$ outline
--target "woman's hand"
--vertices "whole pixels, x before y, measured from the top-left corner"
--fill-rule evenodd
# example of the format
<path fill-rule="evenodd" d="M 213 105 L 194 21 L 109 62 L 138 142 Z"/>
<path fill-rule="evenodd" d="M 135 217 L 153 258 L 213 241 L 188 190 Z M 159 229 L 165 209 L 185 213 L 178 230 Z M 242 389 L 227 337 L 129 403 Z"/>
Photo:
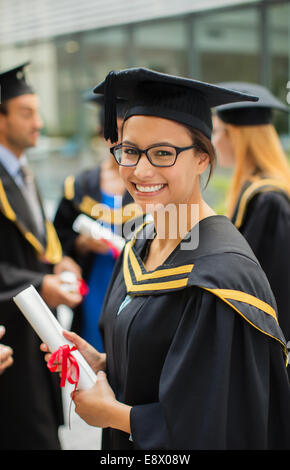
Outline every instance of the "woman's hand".
<path fill-rule="evenodd" d="M 80 253 L 82 253 L 93 252 L 97 254 L 106 254 L 109 252 L 109 248 L 107 244 L 102 240 L 100 239 L 98 240 L 93 238 L 86 235 L 80 235 L 76 238 L 75 243 L 76 250 Z"/>
<path fill-rule="evenodd" d="M 96 373 L 101 370 L 105 370 L 106 366 L 106 354 L 98 352 L 95 348 L 75 333 L 64 330 L 62 335 L 68 340 L 74 344 L 78 350 L 86 360 L 90 366 L 94 371 Z M 51 352 L 46 344 L 42 343 L 40 347 L 42 351 L 48 353 L 44 356 L 47 363 L 51 357 Z M 56 372 L 61 372 L 61 366 L 60 364 Z"/>
<path fill-rule="evenodd" d="M 66 256 L 64 256 L 60 262 L 54 266 L 53 271 L 54 274 L 60 274 L 65 271 L 73 272 L 79 280 L 82 278 L 82 270 L 80 266 L 70 257 Z"/>
<path fill-rule="evenodd" d="M 6 346 L 2 344 L 0 344 L 0 375 L 3 373 L 6 368 L 11 366 L 13 363 L 13 359 L 12 354 L 13 356 L 13 350 L 8 346 Z M 5 329 L 1 324 L 0 329 L 0 339 L 4 336 L 5 332 Z"/>
<path fill-rule="evenodd" d="M 89 425 L 104 428 L 111 427 L 121 430 L 130 434 L 130 413 L 131 407 L 117 401 L 114 393 L 107 380 L 106 373 L 103 371 L 98 371 L 97 378 L 95 385 L 91 389 L 72 392 L 72 397 L 74 401 L 76 413 Z"/>
<path fill-rule="evenodd" d="M 53 274 L 46 274 L 43 278 L 40 291 L 40 295 L 50 308 L 55 308 L 62 304 L 67 306 L 72 309 L 81 303 L 83 299 L 81 294 L 77 292 L 69 292 L 65 291 L 62 287 L 63 283 L 59 275 Z"/>

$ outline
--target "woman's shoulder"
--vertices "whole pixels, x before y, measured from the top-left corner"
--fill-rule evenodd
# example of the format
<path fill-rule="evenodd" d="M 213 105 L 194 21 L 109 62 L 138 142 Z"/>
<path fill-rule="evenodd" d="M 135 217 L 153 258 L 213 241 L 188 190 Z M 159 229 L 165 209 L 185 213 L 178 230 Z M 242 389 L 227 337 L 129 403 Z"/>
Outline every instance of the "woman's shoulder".
<path fill-rule="evenodd" d="M 191 257 L 194 267 L 190 276 L 190 282 L 197 285 L 199 283 L 210 288 L 240 290 L 249 290 L 251 283 L 253 292 L 253 286 L 255 283 L 255 289 L 262 287 L 265 292 L 269 291 L 269 285 L 258 261 L 247 241 L 226 216 L 216 216 L 204 221 L 200 226 L 198 247 L 190 253 L 189 252 L 184 256 L 189 260 Z"/>
<path fill-rule="evenodd" d="M 214 215 L 203 219 L 190 230 L 171 254 L 166 263 L 172 265 L 187 263 L 190 261 L 195 262 L 199 259 L 206 257 L 214 256 L 219 254 L 234 253 L 244 256 L 255 262 L 257 261 L 249 245 L 245 239 L 228 218 L 222 215 Z M 149 243 L 154 238 L 155 234 L 154 225 L 150 219 L 146 220 L 138 227 L 131 240 L 131 244 L 136 252 L 142 251 L 145 245 Z"/>
<path fill-rule="evenodd" d="M 207 257 L 230 254 L 235 254 L 243 257 L 255 263 L 257 262 L 255 255 L 247 242 L 228 217 L 220 215 L 215 215 L 202 220 L 191 232 L 191 236 L 196 241 L 190 255 L 192 257 L 196 260 Z"/>

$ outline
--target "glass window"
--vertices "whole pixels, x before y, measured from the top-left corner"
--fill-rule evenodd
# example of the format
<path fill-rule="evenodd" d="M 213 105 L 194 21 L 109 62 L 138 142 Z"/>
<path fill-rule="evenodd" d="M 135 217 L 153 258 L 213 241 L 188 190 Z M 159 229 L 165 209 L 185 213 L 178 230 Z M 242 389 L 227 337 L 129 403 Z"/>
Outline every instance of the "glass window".
<path fill-rule="evenodd" d="M 82 50 L 84 66 L 85 66 L 85 85 L 88 87 L 93 87 L 106 76 L 109 71 L 121 69 L 127 66 L 129 43 L 128 31 L 126 27 L 117 27 L 104 30 L 98 30 L 91 32 L 84 33 L 82 44 L 83 50 Z"/>
<path fill-rule="evenodd" d="M 287 88 L 287 85 L 290 80 L 290 63 L 289 59 L 290 49 L 290 4 L 283 4 L 268 7 L 268 29 L 269 41 L 270 63 L 270 71 L 269 84 L 273 93 L 285 104 L 287 104 L 287 95 L 290 91 L 290 82 Z M 288 128 L 289 116 L 287 113 L 275 112 L 274 119 L 274 123 L 277 129 L 280 134 L 288 134 Z M 286 135 L 282 137 L 285 142 L 286 139 Z M 287 144 L 290 150 L 290 143 Z"/>
<path fill-rule="evenodd" d="M 192 46 L 194 57 L 192 75 L 197 77 L 203 80 L 215 83 L 222 81 L 236 80 L 259 81 L 259 75 L 260 56 L 259 47 L 259 21 L 258 10 L 255 8 L 251 8 L 224 12 L 217 12 L 210 14 L 195 17 L 193 23 Z"/>
<path fill-rule="evenodd" d="M 134 44 L 133 57 L 134 65 L 147 67 L 152 69 L 171 74 L 179 74 L 187 75 L 188 71 L 187 62 L 187 40 L 186 29 L 184 20 L 175 20 L 173 21 L 160 21 L 148 24 L 137 25 L 134 27 L 133 44 Z"/>

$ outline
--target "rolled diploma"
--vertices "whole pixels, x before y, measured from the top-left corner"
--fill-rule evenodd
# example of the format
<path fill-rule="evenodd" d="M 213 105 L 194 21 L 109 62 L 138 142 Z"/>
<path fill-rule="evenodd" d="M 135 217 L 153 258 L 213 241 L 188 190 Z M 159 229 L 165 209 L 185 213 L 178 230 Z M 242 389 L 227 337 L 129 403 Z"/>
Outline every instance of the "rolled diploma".
<path fill-rule="evenodd" d="M 63 329 L 60 324 L 36 290 L 34 286 L 30 286 L 15 296 L 13 300 L 37 334 L 43 342 L 47 344 L 51 352 L 55 351 L 61 346 L 68 344 L 71 348 L 73 345 L 71 342 L 65 339 L 62 333 Z M 83 390 L 91 388 L 95 384 L 97 376 L 91 368 L 80 352 L 76 350 L 71 352 L 77 361 L 79 366 L 79 377 L 78 388 Z"/>
<path fill-rule="evenodd" d="M 121 252 L 124 246 L 125 241 L 122 237 L 116 234 L 109 229 L 103 226 L 98 222 L 83 214 L 80 214 L 75 220 L 73 224 L 73 230 L 78 233 L 80 233 L 84 235 L 88 235 L 93 238 L 100 239 L 104 239 L 109 241 Z"/>

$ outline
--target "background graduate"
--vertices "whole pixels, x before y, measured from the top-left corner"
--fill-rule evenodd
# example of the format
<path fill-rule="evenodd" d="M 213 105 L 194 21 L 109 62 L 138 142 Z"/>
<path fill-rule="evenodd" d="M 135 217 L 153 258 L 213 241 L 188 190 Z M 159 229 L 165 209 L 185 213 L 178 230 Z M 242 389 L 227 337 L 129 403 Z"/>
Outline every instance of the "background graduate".
<path fill-rule="evenodd" d="M 214 125 L 214 133 L 213 140 L 220 165 L 230 167 L 234 169 L 228 196 L 228 216 L 248 241 L 266 274 L 277 302 L 279 323 L 283 331 L 286 341 L 290 341 L 290 316 L 289 311 L 290 299 L 289 295 L 290 277 L 290 167 L 273 123 L 273 110 L 288 111 L 290 110 L 266 89 L 260 85 L 236 82 L 226 82 L 224 86 L 259 96 L 259 101 L 255 103 L 233 103 L 218 107 L 216 114 L 213 119 Z"/>
<path fill-rule="evenodd" d="M 36 334 L 18 310 L 11 298 L 31 284 L 37 289 L 49 306 L 53 308 L 62 303 L 72 307 L 81 301 L 81 296 L 62 291 L 59 273 L 64 269 L 71 269 L 80 275 L 80 270 L 74 261 L 63 257 L 60 243 L 53 226 L 46 218 L 37 186 L 24 155 L 25 150 L 36 145 L 42 124 L 39 112 L 39 102 L 37 96 L 25 79 L 24 70 L 27 63 L 0 74 L 1 97 L 0 112 L 0 323 L 6 327 L 5 341 L 14 351 L 14 364 L 1 377 L 0 396 L 1 408 L 0 449 L 59 449 L 58 427 L 62 422 L 61 396 L 58 383 L 48 370 L 43 366 L 43 359 L 39 349 L 40 342 Z"/>
<path fill-rule="evenodd" d="M 74 222 L 81 213 L 94 218 L 120 235 L 122 234 L 122 225 L 132 219 L 141 222 L 140 211 L 133 209 L 133 198 L 127 190 L 119 174 L 119 167 L 109 150 L 111 143 L 107 146 L 106 153 L 100 164 L 92 168 L 86 169 L 76 176 L 71 175 L 66 178 L 64 185 L 64 193 L 56 212 L 54 224 L 65 253 L 76 261 L 82 267 L 82 276 L 87 283 L 89 290 L 82 303 L 77 306 L 74 311 L 72 326 L 73 331 L 77 332 L 98 350 L 103 352 L 103 346 L 98 324 L 101 310 L 105 295 L 112 273 L 116 259 L 115 255 L 105 242 L 76 232 L 72 228 Z M 100 136 L 103 141 L 103 125 L 104 121 L 103 96 L 97 96 L 92 91 L 84 96 L 86 101 L 100 107 Z M 117 117 L 118 127 L 121 128 L 126 105 L 125 100 L 119 100 L 117 107 Z M 108 221 L 108 209 L 111 213 Z M 102 210 L 103 204 L 107 209 Z"/>
<path fill-rule="evenodd" d="M 171 76 L 140 68 L 113 72 L 95 89 L 96 93 L 105 93 L 105 138 L 115 141 L 117 129 L 114 113 L 114 96 L 128 98 L 130 102 L 124 121 L 121 144 L 111 149 L 120 167 L 120 173 L 135 201 L 145 210 L 150 209 L 155 223 L 145 223 L 126 245 L 115 269 L 105 300 L 100 323 L 105 345 L 105 353 L 100 354 L 73 332 L 65 332 L 65 336 L 73 341 L 98 373 L 97 385 L 86 391 L 78 391 L 73 395 L 77 413 L 89 424 L 104 427 L 103 449 L 290 449 L 290 387 L 286 370 L 287 354 L 285 340 L 277 322 L 275 301 L 266 277 L 246 240 L 225 216 L 216 215 L 202 198 L 200 177 L 214 162 L 214 150 L 211 144 L 211 107 L 224 103 L 256 98 L 193 80 Z M 166 217 L 162 222 L 163 208 L 172 207 L 172 221 Z M 199 209 L 195 222 L 188 215 L 196 205 Z M 170 231 L 180 226 L 177 235 Z"/>

